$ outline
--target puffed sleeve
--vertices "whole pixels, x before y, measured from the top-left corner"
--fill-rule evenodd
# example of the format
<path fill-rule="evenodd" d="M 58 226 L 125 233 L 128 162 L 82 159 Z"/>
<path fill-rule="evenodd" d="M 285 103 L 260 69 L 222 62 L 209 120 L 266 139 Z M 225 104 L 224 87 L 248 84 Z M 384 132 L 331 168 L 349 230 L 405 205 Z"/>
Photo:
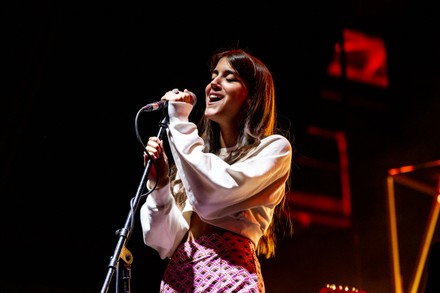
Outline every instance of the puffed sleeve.
<path fill-rule="evenodd" d="M 232 164 L 229 164 L 216 155 L 203 152 L 204 144 L 194 123 L 188 122 L 187 115 L 189 108 L 186 103 L 169 103 L 170 122 L 168 129 L 168 136 L 171 149 L 178 170 L 193 209 L 206 221 L 221 226 L 226 217 L 243 216 L 241 211 L 250 210 L 246 217 L 255 217 L 248 221 L 259 224 L 264 232 L 272 217 L 272 208 L 277 205 L 285 194 L 285 183 L 290 173 L 292 149 L 289 141 L 281 135 L 272 135 L 263 139 L 259 145 L 248 154 L 246 158 Z"/>
<path fill-rule="evenodd" d="M 184 217 L 181 210 L 177 206 L 174 199 L 171 194 L 169 183 L 161 188 L 153 191 L 147 198 L 140 210 L 140 217 L 143 235 L 144 243 L 158 251 L 159 255 L 163 259 L 170 257 L 188 230 L 189 226 L 188 219 Z"/>

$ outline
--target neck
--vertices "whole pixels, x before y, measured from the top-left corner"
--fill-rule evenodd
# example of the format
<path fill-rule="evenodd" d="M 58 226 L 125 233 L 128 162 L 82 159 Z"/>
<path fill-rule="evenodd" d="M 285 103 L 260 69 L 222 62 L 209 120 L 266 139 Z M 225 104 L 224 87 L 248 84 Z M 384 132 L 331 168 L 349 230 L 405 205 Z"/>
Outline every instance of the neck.
<path fill-rule="evenodd" d="M 236 128 L 232 128 L 226 129 L 222 128 L 220 134 L 220 143 L 221 147 L 226 148 L 234 146 L 237 144 L 238 135 L 237 130 Z"/>

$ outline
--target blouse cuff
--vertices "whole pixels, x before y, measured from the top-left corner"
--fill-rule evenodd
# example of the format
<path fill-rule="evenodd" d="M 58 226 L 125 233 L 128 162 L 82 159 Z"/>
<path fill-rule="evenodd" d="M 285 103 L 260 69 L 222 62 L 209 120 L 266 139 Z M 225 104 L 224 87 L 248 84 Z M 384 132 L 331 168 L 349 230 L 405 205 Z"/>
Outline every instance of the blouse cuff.
<path fill-rule="evenodd" d="M 188 118 L 194 106 L 190 104 L 185 102 L 178 102 L 174 101 L 168 103 L 168 111 L 169 119 L 170 123 L 187 122 L 188 122 Z"/>
<path fill-rule="evenodd" d="M 172 199 L 172 196 L 170 190 L 170 184 L 168 183 L 162 187 L 158 189 L 155 189 L 147 198 L 147 203 L 150 208 L 157 208 L 162 207 L 170 203 Z"/>

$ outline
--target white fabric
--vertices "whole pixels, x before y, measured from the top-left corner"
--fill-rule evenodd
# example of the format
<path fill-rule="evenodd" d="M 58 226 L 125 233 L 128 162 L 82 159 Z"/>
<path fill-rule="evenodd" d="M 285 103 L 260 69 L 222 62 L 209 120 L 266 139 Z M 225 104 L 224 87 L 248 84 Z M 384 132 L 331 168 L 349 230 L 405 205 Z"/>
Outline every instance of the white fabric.
<path fill-rule="evenodd" d="M 180 211 L 175 202 L 168 185 L 152 192 L 148 197 L 145 204 L 141 208 L 140 214 L 145 244 L 157 250 L 162 259 L 171 256 L 188 230 L 192 211 L 196 212 L 203 221 L 247 237 L 257 246 L 259 240 L 266 230 L 271 220 L 275 206 L 281 201 L 285 191 L 285 184 L 290 171 L 292 151 L 290 142 L 284 137 L 280 135 L 272 135 L 263 139 L 259 145 L 249 153 L 247 157 L 233 164 L 228 164 L 220 157 L 210 153 L 202 152 L 204 146 L 195 124 L 187 120 L 193 105 L 181 102 L 168 102 L 169 124 L 167 130 L 168 139 L 173 157 L 178 169 L 178 174 L 184 185 L 188 197 L 184 210 Z M 227 152 L 227 148 L 222 151 Z"/>

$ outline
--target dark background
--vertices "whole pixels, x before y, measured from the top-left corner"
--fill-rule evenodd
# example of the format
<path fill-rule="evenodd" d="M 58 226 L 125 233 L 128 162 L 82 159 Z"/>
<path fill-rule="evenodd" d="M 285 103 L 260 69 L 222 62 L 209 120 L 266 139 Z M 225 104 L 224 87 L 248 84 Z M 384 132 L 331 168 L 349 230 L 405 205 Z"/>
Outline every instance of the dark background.
<path fill-rule="evenodd" d="M 5 8 L 3 97 L 1 111 L 1 176 L 3 273 L 0 282 L 1 292 L 97 292 L 104 283 L 110 258 L 117 244 L 116 230 L 123 227 L 143 172 L 143 149 L 135 135 L 135 118 L 139 108 L 158 99 L 171 88 L 190 89 L 200 98 L 195 111 L 202 109 L 205 86 L 209 79 L 209 58 L 216 49 L 236 45 L 248 49 L 265 62 L 275 75 L 280 118 L 290 122 L 296 145 L 303 154 L 313 153 L 305 144 L 306 128 L 311 125 L 343 131 L 347 135 L 352 206 L 351 228 L 336 229 L 322 225 L 306 227 L 297 222 L 295 237 L 281 241 L 276 259 L 261 260 L 268 293 L 289 292 L 316 293 L 327 283 L 355 286 L 371 293 L 393 292 L 387 224 L 386 191 L 387 171 L 392 168 L 440 160 L 439 20 L 432 5 L 391 0 L 387 1 L 329 1 L 325 4 L 270 3 L 245 5 L 231 2 L 217 2 L 207 5 L 94 1 L 59 2 L 51 1 L 16 1 Z M 340 84 L 327 76 L 326 69 L 333 56 L 335 43 L 340 39 L 342 28 L 349 28 L 382 38 L 386 45 L 389 88 L 379 89 L 366 85 Z M 153 250 L 143 245 L 137 216 L 134 229 L 127 245 L 134 257 L 132 268 L 132 292 L 156 292 L 165 264 Z M 403 240 L 415 248 L 430 206 L 423 199 L 416 203 L 401 203 L 403 212 L 398 211 Z M 143 138 L 158 132 L 161 115 L 160 111 L 141 115 L 138 127 Z M 362 96 L 364 103 L 322 100 L 321 92 L 328 87 L 350 96 Z M 292 178 L 293 194 L 301 176 L 301 171 L 295 171 Z M 326 188 L 313 174 L 307 180 L 309 184 Z M 402 263 L 406 283 L 411 264 L 409 260 Z M 402 247 L 403 257 L 413 255 Z M 433 237 L 439 239 L 438 230 Z"/>

